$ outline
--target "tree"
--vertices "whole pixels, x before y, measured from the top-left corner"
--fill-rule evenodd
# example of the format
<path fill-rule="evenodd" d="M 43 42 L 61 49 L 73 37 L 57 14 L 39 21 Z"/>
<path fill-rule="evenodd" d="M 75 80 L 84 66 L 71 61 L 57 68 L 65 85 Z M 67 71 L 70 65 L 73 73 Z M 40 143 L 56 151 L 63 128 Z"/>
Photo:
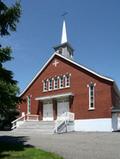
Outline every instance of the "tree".
<path fill-rule="evenodd" d="M 12 51 L 11 47 L 5 46 L 7 47 L 2 47 L 1 43 L 0 45 L 0 119 L 5 118 L 9 118 L 10 112 L 16 109 L 16 105 L 20 102 L 20 98 L 18 97 L 19 89 L 17 85 L 17 81 L 13 79 L 13 72 L 9 70 L 4 67 L 4 63 L 13 59 L 12 55 L 11 57 Z M 11 6 L 7 6 L 5 3 L 0 0 L 0 37 L 2 38 L 5 36 L 11 35 L 11 31 L 12 32 L 16 31 L 16 27 L 21 15 L 21 7 L 20 2 L 16 1 L 16 3 L 15 4 Z"/>

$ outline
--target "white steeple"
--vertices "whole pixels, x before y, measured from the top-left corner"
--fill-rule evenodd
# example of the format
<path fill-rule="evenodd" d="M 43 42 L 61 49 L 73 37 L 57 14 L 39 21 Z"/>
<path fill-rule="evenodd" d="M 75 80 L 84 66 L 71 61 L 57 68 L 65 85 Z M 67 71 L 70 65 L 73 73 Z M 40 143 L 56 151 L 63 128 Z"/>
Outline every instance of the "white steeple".
<path fill-rule="evenodd" d="M 65 19 L 64 17 L 62 31 L 61 44 L 58 45 L 54 47 L 55 51 L 65 57 L 72 60 L 73 58 L 73 51 L 74 51 L 70 44 L 68 42 L 67 37 L 66 24 Z M 64 16 L 67 14 L 65 13 L 63 16 Z"/>
<path fill-rule="evenodd" d="M 67 37 L 66 24 L 64 19 L 63 22 L 63 26 L 62 31 L 61 44 L 68 42 L 67 41 Z"/>

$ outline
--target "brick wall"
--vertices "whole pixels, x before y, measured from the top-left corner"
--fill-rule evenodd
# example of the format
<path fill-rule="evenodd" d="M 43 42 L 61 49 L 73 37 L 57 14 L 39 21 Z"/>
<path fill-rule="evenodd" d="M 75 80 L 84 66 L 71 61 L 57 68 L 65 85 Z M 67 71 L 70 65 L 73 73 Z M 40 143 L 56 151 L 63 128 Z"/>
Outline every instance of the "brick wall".
<path fill-rule="evenodd" d="M 71 111 L 75 113 L 75 118 L 78 119 L 103 118 L 107 118 L 111 117 L 112 98 L 111 91 L 112 83 L 108 81 L 102 79 L 72 64 L 67 61 L 67 62 L 63 59 L 57 56 L 55 56 L 51 62 L 48 65 L 41 73 L 29 88 L 23 95 L 22 97 L 25 99 L 27 95 L 32 95 L 31 100 L 32 104 L 31 102 L 32 107 L 31 110 L 32 114 L 37 114 L 38 112 L 39 106 L 39 102 L 35 100 L 36 97 L 53 95 L 58 94 L 66 93 L 71 91 L 74 95 L 73 102 L 71 106 Z M 43 92 L 43 83 L 42 81 L 48 78 L 50 78 L 66 74 L 66 73 L 70 73 L 71 75 L 71 87 L 47 92 Z M 90 82 L 96 83 L 95 90 L 95 110 L 88 110 L 89 106 L 89 91 L 87 85 L 91 83 Z M 28 104 L 24 103 L 22 104 L 21 105 L 21 111 L 27 111 L 26 109 L 27 105 Z M 56 68 L 53 64 L 53 63 L 56 58 L 58 62 L 59 60 L 59 63 Z"/>

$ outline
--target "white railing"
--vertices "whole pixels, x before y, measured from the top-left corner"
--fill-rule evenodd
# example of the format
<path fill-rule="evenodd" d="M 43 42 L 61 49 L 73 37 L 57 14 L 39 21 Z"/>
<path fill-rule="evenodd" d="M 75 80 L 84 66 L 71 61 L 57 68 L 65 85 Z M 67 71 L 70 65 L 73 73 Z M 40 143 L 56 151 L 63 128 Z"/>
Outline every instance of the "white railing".
<path fill-rule="evenodd" d="M 25 121 L 25 115 L 22 116 L 11 122 L 12 124 L 12 128 L 10 129 L 14 129 L 18 127 L 24 123 Z"/>
<path fill-rule="evenodd" d="M 57 133 L 61 133 L 71 131 L 75 130 L 74 129 L 74 113 L 68 112 L 63 113 L 60 117 L 57 117 L 59 118 L 55 121 L 55 125 L 54 132 Z"/>
<path fill-rule="evenodd" d="M 27 114 L 26 116 L 26 120 L 29 121 L 39 121 L 39 115 L 37 115 Z"/>

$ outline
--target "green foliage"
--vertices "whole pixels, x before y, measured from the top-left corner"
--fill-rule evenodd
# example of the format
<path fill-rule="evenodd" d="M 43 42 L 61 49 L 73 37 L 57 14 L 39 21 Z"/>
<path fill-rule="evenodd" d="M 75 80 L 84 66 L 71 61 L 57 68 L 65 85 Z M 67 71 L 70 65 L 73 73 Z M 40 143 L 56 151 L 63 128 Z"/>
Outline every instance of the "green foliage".
<path fill-rule="evenodd" d="M 12 51 L 13 50 L 9 47 L 5 47 L 7 48 L 0 48 L 0 63 L 3 63 L 12 59 L 11 55 Z"/>
<path fill-rule="evenodd" d="M 2 159 L 6 158 L 4 159 L 63 159 L 63 157 L 61 157 L 58 155 L 54 153 L 44 151 L 44 150 L 34 148 L 28 147 L 26 147 L 20 144 L 11 144 L 3 142 L 1 143 L 0 144 L 0 158 Z"/>
<path fill-rule="evenodd" d="M 2 80 L 9 83 L 14 84 L 18 83 L 14 80 L 13 79 L 13 75 L 12 71 L 8 70 L 7 70 L 3 67 L 3 63 L 7 62 L 5 61 L 10 61 L 10 60 L 14 58 L 12 56 L 11 58 L 12 49 L 9 47 L 5 47 L 7 48 L 0 48 L 0 80 Z"/>
<path fill-rule="evenodd" d="M 17 96 L 19 92 L 19 90 L 16 84 L 13 84 L 15 85 L 9 83 L 9 84 L 1 80 L 0 81 L 0 113 L 3 117 L 4 114 L 4 116 L 9 115 L 5 113 L 7 112 L 11 109 L 15 109 L 17 104 L 19 101 L 19 97 L 17 97 Z"/>
<path fill-rule="evenodd" d="M 19 89 L 17 85 L 17 81 L 13 79 L 13 72 L 10 70 L 6 69 L 3 65 L 4 63 L 13 59 L 12 55 L 11 57 L 12 51 L 11 47 L 2 47 L 2 45 L 0 45 L 0 119 L 3 118 L 9 119 L 10 116 L 11 118 L 11 112 L 14 112 L 16 109 L 16 105 L 21 101 L 19 97 L 18 98 Z M 11 6 L 7 6 L 4 2 L 0 1 L 0 34 L 1 38 L 2 38 L 7 35 L 11 35 L 9 34 L 13 31 L 16 31 L 16 27 L 20 17 L 21 13 L 21 6 L 19 2 L 17 2 L 13 5 Z"/>
<path fill-rule="evenodd" d="M 19 21 L 19 20 L 21 13 L 21 7 L 19 2 L 16 2 L 15 5 L 11 6 L 13 7 L 9 7 L 6 5 L 4 4 L 6 3 L 0 2 L 0 13 L 1 11 L 0 16 L 0 34 L 1 36 L 10 35 L 10 31 L 16 31 L 16 26 Z"/>

